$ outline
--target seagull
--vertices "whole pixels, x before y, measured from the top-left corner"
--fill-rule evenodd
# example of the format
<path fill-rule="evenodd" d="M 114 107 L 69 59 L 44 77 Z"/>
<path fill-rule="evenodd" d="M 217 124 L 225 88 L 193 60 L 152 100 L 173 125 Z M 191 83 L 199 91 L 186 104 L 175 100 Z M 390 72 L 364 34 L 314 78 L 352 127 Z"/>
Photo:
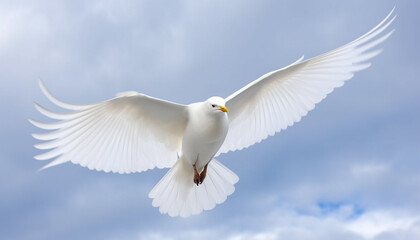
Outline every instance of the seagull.
<path fill-rule="evenodd" d="M 63 112 L 51 111 L 36 103 L 35 108 L 42 114 L 56 121 L 46 122 L 28 119 L 34 126 L 47 131 L 31 134 L 34 138 L 43 141 L 34 147 L 47 151 L 36 156 L 36 160 L 51 160 L 43 169 L 70 161 L 93 170 L 118 173 L 127 173 L 140 172 L 155 168 L 170 168 L 149 193 L 153 207 L 159 207 L 159 212 L 173 216 L 189 217 L 214 208 L 216 204 L 222 203 L 232 194 L 239 179 L 237 175 L 214 158 L 220 154 L 243 149 L 261 141 L 290 126 L 297 122 L 311 110 L 334 89 L 341 86 L 357 72 L 370 66 L 369 60 L 378 55 L 382 51 L 374 47 L 386 40 L 395 30 L 385 31 L 395 18 L 392 11 L 374 28 L 354 41 L 319 56 L 306 60 L 302 57 L 295 62 L 283 68 L 267 73 L 225 98 L 215 96 L 201 102 L 184 105 L 156 98 L 133 91 L 120 93 L 114 98 L 98 103 L 83 105 L 66 103 L 56 98 L 39 79 L 39 85 L 44 95 L 54 104 L 67 111 Z"/>

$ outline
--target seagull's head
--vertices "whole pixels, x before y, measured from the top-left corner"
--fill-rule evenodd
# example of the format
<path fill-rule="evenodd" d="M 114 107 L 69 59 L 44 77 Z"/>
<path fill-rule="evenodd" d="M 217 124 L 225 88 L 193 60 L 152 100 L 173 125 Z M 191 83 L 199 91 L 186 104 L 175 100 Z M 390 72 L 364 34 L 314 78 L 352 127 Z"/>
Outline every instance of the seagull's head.
<path fill-rule="evenodd" d="M 205 103 L 210 111 L 226 113 L 228 112 L 228 110 L 225 105 L 226 103 L 224 99 L 220 97 L 212 97 L 208 99 L 207 99 Z"/>

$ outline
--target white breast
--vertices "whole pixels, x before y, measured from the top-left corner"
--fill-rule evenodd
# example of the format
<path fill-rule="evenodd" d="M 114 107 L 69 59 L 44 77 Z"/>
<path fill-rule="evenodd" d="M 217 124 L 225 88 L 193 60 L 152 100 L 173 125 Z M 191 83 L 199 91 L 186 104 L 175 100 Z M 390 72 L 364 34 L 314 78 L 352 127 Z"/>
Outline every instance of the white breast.
<path fill-rule="evenodd" d="M 187 126 L 184 135 L 182 145 L 182 154 L 185 160 L 191 164 L 196 164 L 197 169 L 201 169 L 206 164 L 210 161 L 220 148 L 227 134 L 228 128 L 228 117 L 226 113 L 219 111 L 218 112 L 210 111 L 206 107 L 204 102 L 189 105 L 189 117 Z"/>

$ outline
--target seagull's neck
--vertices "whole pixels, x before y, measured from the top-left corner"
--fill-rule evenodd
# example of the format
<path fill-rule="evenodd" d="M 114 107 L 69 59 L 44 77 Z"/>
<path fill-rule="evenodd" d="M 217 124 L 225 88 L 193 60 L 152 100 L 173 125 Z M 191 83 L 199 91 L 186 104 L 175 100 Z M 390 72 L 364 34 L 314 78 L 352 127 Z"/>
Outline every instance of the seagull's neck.
<path fill-rule="evenodd" d="M 195 130 L 193 131 L 199 131 L 203 133 L 205 138 L 218 139 L 224 139 L 227 133 L 228 127 L 228 115 L 224 112 L 218 111 L 214 111 L 206 106 L 207 103 L 203 102 L 199 103 L 196 103 L 189 105 L 189 127 L 193 127 Z"/>

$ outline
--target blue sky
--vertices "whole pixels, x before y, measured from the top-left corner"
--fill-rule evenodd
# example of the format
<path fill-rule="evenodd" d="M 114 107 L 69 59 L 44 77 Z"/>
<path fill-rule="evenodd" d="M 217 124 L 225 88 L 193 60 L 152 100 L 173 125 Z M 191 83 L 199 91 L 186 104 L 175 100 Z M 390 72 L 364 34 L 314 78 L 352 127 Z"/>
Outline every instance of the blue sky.
<path fill-rule="evenodd" d="M 418 239 L 420 235 L 420 107 L 420 83 L 416 77 L 420 63 L 419 3 L 415 1 L 362 0 L 348 1 L 210 1 L 206 0 L 174 1 L 54 1 L 39 0 L 35 1 L 0 1 L 0 107 L 3 113 L 0 122 L 0 239 L 210 239 Z M 91 171 L 76 165 L 65 164 L 39 172 L 44 163 L 32 159 L 39 151 L 32 147 L 38 142 L 29 135 L 39 130 L 29 124 L 28 118 L 43 119 L 33 106 L 34 101 L 50 106 L 36 84 L 40 77 L 55 95 L 68 102 L 84 104 L 109 99 L 118 92 L 131 90 L 185 104 L 203 100 L 213 95 L 226 96 L 267 72 L 287 65 L 302 56 L 312 57 L 342 45 L 363 34 L 382 20 L 395 4 L 398 17 L 391 27 L 397 30 L 381 47 L 385 51 L 373 60 L 373 65 L 333 92 L 303 119 L 292 127 L 248 149 L 223 155 L 218 158 L 240 177 L 235 193 L 214 209 L 186 219 L 161 215 L 146 195 L 167 170 L 154 170 L 138 174 L 122 175 Z"/>

